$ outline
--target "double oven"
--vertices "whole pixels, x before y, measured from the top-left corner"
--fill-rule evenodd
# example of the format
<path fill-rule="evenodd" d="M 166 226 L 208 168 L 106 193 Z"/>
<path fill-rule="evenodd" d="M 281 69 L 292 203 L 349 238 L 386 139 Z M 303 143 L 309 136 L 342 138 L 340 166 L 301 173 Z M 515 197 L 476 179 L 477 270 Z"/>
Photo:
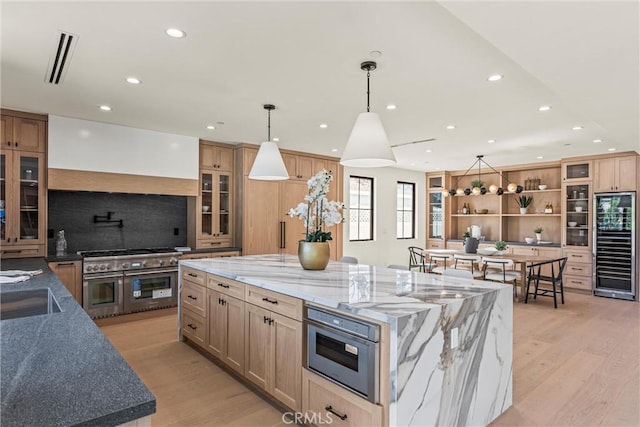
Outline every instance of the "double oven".
<path fill-rule="evenodd" d="M 79 252 L 83 257 L 83 307 L 90 317 L 97 318 L 177 306 L 178 262 L 181 252 L 173 252 L 166 248 L 155 249 L 146 249 Z"/>

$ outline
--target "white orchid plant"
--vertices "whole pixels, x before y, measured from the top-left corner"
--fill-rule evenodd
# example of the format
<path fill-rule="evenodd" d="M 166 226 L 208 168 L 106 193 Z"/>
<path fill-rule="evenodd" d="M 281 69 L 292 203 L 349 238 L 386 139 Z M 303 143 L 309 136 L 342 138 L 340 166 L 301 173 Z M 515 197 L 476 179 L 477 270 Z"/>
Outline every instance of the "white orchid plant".
<path fill-rule="evenodd" d="M 342 202 L 327 200 L 327 195 L 329 191 L 329 183 L 334 179 L 330 171 L 323 169 L 307 181 L 307 186 L 310 192 L 304 198 L 305 202 L 298 204 L 296 208 L 291 208 L 287 214 L 291 217 L 298 217 L 304 221 L 306 231 L 305 236 L 305 242 L 323 242 L 332 240 L 331 232 L 324 231 L 322 227 L 329 227 L 343 222 L 343 217 L 340 211 L 345 208 Z"/>

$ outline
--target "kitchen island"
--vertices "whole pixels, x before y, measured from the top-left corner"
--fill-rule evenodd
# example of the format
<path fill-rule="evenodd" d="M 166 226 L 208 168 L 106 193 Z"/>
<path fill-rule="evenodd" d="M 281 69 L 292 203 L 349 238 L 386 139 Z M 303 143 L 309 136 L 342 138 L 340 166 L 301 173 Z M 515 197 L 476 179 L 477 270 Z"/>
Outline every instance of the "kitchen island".
<path fill-rule="evenodd" d="M 379 405 L 385 407 L 382 424 L 403 426 L 420 425 L 487 425 L 512 405 L 512 335 L 513 313 L 512 287 L 499 284 L 368 266 L 331 262 L 325 271 L 304 271 L 295 257 L 284 254 L 180 261 L 181 277 L 186 269 L 192 269 L 248 285 L 246 289 L 262 289 L 297 298 L 307 305 L 326 308 L 349 315 L 354 315 L 387 326 L 388 339 L 382 341 L 381 353 L 388 355 L 380 374 L 381 385 Z"/>
<path fill-rule="evenodd" d="M 49 288 L 61 310 L 60 312 L 9 319 L 0 321 L 0 387 L 1 393 L 0 426 L 62 426 L 89 425 L 114 426 L 138 421 L 139 425 L 150 425 L 150 415 L 156 412 L 156 400 L 144 384 L 48 267 L 43 258 L 2 260 L 2 270 L 42 270 L 42 274 L 36 275 L 23 282 L 0 285 L 1 293 Z"/>

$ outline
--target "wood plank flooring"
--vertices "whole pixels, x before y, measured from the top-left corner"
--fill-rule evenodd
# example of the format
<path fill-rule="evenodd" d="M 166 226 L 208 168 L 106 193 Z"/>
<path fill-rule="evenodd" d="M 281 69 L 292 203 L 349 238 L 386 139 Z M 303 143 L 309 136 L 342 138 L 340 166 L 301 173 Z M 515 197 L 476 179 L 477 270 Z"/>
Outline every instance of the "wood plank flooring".
<path fill-rule="evenodd" d="M 514 347 L 513 406 L 491 425 L 498 426 L 640 426 L 640 303 L 567 293 L 565 305 L 554 310 L 551 298 L 542 298 L 535 302 L 514 304 Z M 115 318 L 97 321 L 103 331 L 157 398 L 157 413 L 152 416 L 152 426 L 268 426 L 284 425 L 279 411 L 188 345 L 177 341 L 175 309 L 153 314 Z"/>

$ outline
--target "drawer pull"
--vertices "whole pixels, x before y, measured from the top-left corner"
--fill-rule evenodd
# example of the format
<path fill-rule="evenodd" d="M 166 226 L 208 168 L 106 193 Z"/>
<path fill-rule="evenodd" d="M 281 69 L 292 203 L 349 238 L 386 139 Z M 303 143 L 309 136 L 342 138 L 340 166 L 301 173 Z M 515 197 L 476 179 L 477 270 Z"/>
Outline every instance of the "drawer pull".
<path fill-rule="evenodd" d="M 198 300 L 196 299 L 198 298 L 191 295 L 186 296 L 190 299 L 194 300 Z"/>
<path fill-rule="evenodd" d="M 331 405 L 329 405 L 325 407 L 325 410 L 335 415 L 339 418 L 344 421 L 345 420 L 348 418 L 347 414 L 341 414 L 337 412 L 333 409 Z"/>
<path fill-rule="evenodd" d="M 198 275 L 193 273 L 187 273 L 188 276 L 196 278 L 198 277 Z"/>
<path fill-rule="evenodd" d="M 580 255 L 573 255 L 573 257 L 577 258 L 581 258 L 584 256 Z"/>
<path fill-rule="evenodd" d="M 195 330 L 198 328 L 190 323 L 186 326 L 188 326 L 190 328 L 195 331 Z"/>
<path fill-rule="evenodd" d="M 231 286 L 222 283 L 218 283 L 217 285 L 226 289 L 229 289 L 230 287 Z"/>
<path fill-rule="evenodd" d="M 57 263 L 57 266 L 70 266 L 75 264 L 72 262 L 60 262 L 62 263 Z"/>
<path fill-rule="evenodd" d="M 276 300 L 270 300 L 270 299 L 266 297 L 265 296 L 262 300 L 269 303 L 274 304 L 278 304 L 278 301 Z"/>

